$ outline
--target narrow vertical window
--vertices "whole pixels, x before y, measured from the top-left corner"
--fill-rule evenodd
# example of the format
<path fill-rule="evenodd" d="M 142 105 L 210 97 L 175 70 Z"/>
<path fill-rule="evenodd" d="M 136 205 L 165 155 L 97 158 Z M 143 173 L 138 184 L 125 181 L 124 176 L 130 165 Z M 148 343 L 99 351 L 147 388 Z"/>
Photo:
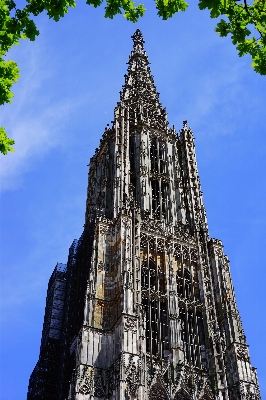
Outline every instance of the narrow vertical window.
<path fill-rule="evenodd" d="M 129 140 L 129 153 L 130 165 L 130 169 L 131 171 L 135 171 L 135 148 L 134 137 L 130 137 Z"/>
<path fill-rule="evenodd" d="M 134 137 L 131 136 L 129 139 L 129 152 L 130 170 L 130 182 L 133 187 L 134 187 L 133 191 L 133 195 L 135 199 L 136 197 L 136 178 L 135 171 L 136 167 L 135 158 L 136 154 L 135 149 L 135 142 Z"/>
<path fill-rule="evenodd" d="M 151 145 L 150 150 L 151 169 L 152 172 L 158 172 L 158 153 L 157 142 L 156 138 L 152 138 L 150 142 Z"/>
<path fill-rule="evenodd" d="M 162 216 L 165 218 L 167 218 L 168 208 L 167 200 L 168 198 L 168 184 L 164 182 L 162 182 L 161 185 L 161 194 L 162 212 Z"/>
<path fill-rule="evenodd" d="M 152 182 L 151 180 L 152 192 L 152 210 L 154 215 L 156 215 L 156 217 L 160 217 L 160 196 L 159 185 L 159 181 L 155 180 L 153 180 Z"/>
<path fill-rule="evenodd" d="M 165 142 L 159 141 L 159 155 L 160 173 L 166 173 L 166 150 Z"/>

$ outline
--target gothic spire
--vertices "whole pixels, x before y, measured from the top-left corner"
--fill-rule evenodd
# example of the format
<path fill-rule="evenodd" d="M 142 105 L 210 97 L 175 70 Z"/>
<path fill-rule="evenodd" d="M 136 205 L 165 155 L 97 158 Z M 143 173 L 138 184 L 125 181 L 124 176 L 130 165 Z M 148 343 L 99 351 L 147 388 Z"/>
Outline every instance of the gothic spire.
<path fill-rule="evenodd" d="M 141 108 L 141 113 L 151 121 L 160 120 L 160 124 L 167 126 L 167 119 L 166 110 L 162 108 L 162 105 L 159 100 L 159 94 L 156 89 L 154 82 L 154 79 L 149 66 L 149 60 L 145 50 L 144 49 L 144 40 L 141 32 L 138 28 L 132 37 L 133 41 L 133 49 L 129 57 L 127 74 L 125 76 L 125 84 L 123 85 L 123 89 L 121 93 L 121 101 L 132 107 L 134 110 Z"/>
<path fill-rule="evenodd" d="M 148 58 L 145 51 L 144 52 L 144 48 L 143 44 L 146 42 L 144 41 L 142 33 L 138 28 L 131 38 L 133 39 L 133 46 L 134 52 L 132 52 L 136 55 L 137 54 L 142 55 L 144 54 L 147 60 L 147 64 L 149 63 Z"/>

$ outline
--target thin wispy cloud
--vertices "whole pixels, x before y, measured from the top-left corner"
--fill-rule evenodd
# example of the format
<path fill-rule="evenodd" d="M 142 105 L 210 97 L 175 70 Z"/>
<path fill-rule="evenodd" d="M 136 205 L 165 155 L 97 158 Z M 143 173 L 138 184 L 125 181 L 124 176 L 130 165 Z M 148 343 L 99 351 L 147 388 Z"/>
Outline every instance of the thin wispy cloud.
<path fill-rule="evenodd" d="M 53 96 L 49 91 L 45 91 L 47 84 L 54 79 L 55 68 L 54 64 L 49 67 L 49 57 L 47 57 L 47 62 L 45 62 L 45 44 L 40 41 L 40 43 L 22 43 L 19 49 L 23 46 L 23 50 L 26 50 L 27 57 L 24 52 L 20 53 L 12 51 L 9 57 L 16 59 L 19 54 L 18 64 L 21 69 L 21 76 L 19 82 L 13 86 L 15 96 L 12 104 L 7 104 L 2 108 L 0 125 L 5 127 L 9 137 L 15 140 L 14 148 L 15 152 L 1 157 L 0 175 L 1 183 L 1 191 L 19 188 L 23 181 L 23 174 L 33 168 L 37 161 L 37 159 L 42 157 L 46 154 L 53 148 L 62 144 L 62 135 L 72 113 L 79 107 L 81 103 L 86 101 L 85 96 Z M 64 136 L 64 144 L 68 138 Z M 54 91 L 56 94 L 56 86 Z"/>
<path fill-rule="evenodd" d="M 1 163 L 1 167 L 0 171 L 1 177 L 1 190 L 13 189 L 22 183 L 21 179 L 23 174 L 33 167 L 37 157 L 41 157 L 52 148 L 59 145 L 62 138 L 62 133 L 71 109 L 71 103 L 67 101 L 60 104 L 53 104 L 52 106 L 42 110 L 36 115 L 27 115 L 21 118 L 21 111 L 17 112 L 13 110 L 13 123 L 5 125 L 9 135 L 15 140 L 15 153 L 11 153 L 4 157 Z M 18 113 L 19 121 L 16 117 Z"/>
<path fill-rule="evenodd" d="M 217 76 L 216 71 L 208 71 L 201 73 L 200 78 L 197 78 L 193 88 L 193 96 L 191 96 L 185 106 L 185 112 L 192 117 L 194 122 L 198 125 L 207 124 L 209 128 L 207 133 L 214 135 L 229 134 L 229 133 L 225 126 L 230 123 L 231 127 L 235 124 L 234 115 L 238 108 L 239 96 L 245 96 L 242 85 L 241 79 L 243 79 L 243 66 L 239 65 L 234 65 L 227 75 L 225 72 Z M 220 115 L 224 115 L 224 119 L 219 119 Z M 221 122 L 217 125 L 217 121 Z"/>

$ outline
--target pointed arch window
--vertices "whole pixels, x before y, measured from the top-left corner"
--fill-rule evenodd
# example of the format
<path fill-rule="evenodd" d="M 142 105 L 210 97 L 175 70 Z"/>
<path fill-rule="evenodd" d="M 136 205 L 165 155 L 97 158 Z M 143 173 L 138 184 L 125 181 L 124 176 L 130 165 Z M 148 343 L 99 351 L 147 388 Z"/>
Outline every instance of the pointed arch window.
<path fill-rule="evenodd" d="M 150 152 L 151 170 L 153 172 L 159 172 L 158 163 L 158 152 L 157 139 L 155 138 L 151 138 L 150 143 Z"/>
<path fill-rule="evenodd" d="M 157 383 L 152 386 L 152 387 L 149 394 L 149 400 L 169 400 L 169 398 L 167 394 L 165 389 L 164 388 L 160 383 Z"/>
<path fill-rule="evenodd" d="M 135 136 L 130 136 L 129 141 L 129 152 L 130 170 L 130 182 L 133 187 L 133 197 L 136 198 L 136 178 L 135 171 L 137 166 L 136 165 L 136 159 L 135 140 Z"/>
<path fill-rule="evenodd" d="M 166 157 L 167 159 L 166 152 L 166 142 L 162 141 L 155 137 L 151 137 L 153 138 L 150 138 L 150 154 L 151 168 L 151 172 L 159 173 L 162 174 L 167 172 L 166 169 Z"/>
<path fill-rule="evenodd" d="M 174 400 L 192 400 L 192 398 L 186 390 L 182 389 L 180 389 L 176 394 L 174 398 Z"/>
<path fill-rule="evenodd" d="M 205 393 L 202 397 L 201 396 L 199 400 L 211 400 L 214 398 L 209 396 L 211 395 L 209 395 Z M 223 399 L 225 399 L 225 394 L 223 391 L 222 396 L 223 394 Z"/>
<path fill-rule="evenodd" d="M 151 181 L 152 195 L 152 207 L 153 213 L 159 217 L 160 217 L 160 213 L 161 209 L 160 204 L 160 188 L 159 181 L 157 180 L 153 180 Z"/>
<path fill-rule="evenodd" d="M 146 345 L 146 352 L 152 356 L 163 358 L 168 356 L 169 352 L 168 325 L 169 327 L 168 314 L 168 308 L 165 294 L 166 288 L 165 256 L 159 247 L 161 245 L 151 236 L 142 249 L 141 274 L 142 298 L 142 304 L 145 317 Z"/>
<path fill-rule="evenodd" d="M 167 219 L 169 211 L 168 207 L 169 191 L 169 186 L 167 182 L 163 182 L 160 178 L 159 180 L 153 180 L 151 181 L 152 201 L 152 211 L 154 216 L 158 219 L 165 218 Z"/>
<path fill-rule="evenodd" d="M 166 143 L 161 141 L 158 141 L 158 145 L 159 159 L 159 172 L 162 173 L 166 173 Z"/>
<path fill-rule="evenodd" d="M 129 138 L 129 153 L 130 165 L 130 169 L 131 171 L 135 171 L 135 137 L 131 136 Z"/>

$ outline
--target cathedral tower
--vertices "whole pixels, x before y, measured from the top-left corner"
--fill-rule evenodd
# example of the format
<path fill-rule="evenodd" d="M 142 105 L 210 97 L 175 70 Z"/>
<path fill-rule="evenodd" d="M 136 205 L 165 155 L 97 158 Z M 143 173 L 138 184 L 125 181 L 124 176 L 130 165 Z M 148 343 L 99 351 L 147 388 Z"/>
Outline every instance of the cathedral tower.
<path fill-rule="evenodd" d="M 112 127 L 107 126 L 95 154 L 90 160 L 88 189 L 84 230 L 79 241 L 74 241 L 70 249 L 67 266 L 57 265 L 49 283 L 40 357 L 30 379 L 28 399 L 85 400 L 215 400 L 261 399 L 255 370 L 250 363 L 249 352 L 236 303 L 231 277 L 228 257 L 224 255 L 222 242 L 209 236 L 196 160 L 193 134 L 185 120 L 179 133 L 169 127 L 166 110 L 162 108 L 150 69 L 141 32 L 137 30 L 133 36 L 133 50 L 129 58 L 129 65 L 120 99 L 115 109 Z"/>

